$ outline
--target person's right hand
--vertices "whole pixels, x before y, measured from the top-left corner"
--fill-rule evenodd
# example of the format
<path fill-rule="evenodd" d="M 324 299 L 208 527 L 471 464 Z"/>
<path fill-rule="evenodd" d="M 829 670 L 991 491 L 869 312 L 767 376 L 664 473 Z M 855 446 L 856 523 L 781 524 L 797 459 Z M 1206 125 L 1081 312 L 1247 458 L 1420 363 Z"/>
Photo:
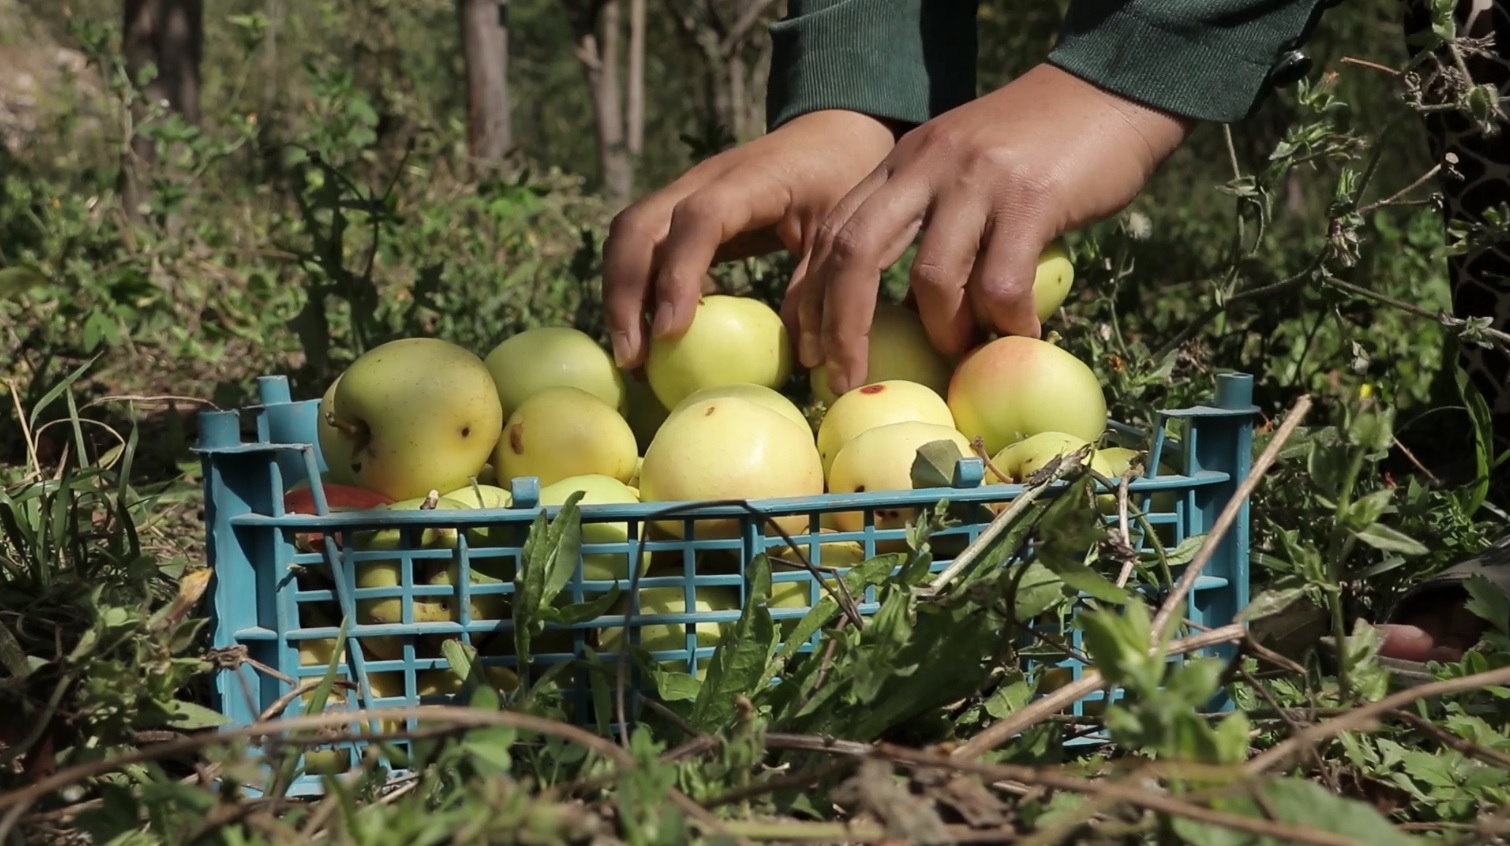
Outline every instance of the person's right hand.
<path fill-rule="evenodd" d="M 702 281 L 713 263 L 769 253 L 784 248 L 801 259 L 791 282 L 801 281 L 812 241 L 830 210 L 894 148 L 893 130 L 881 120 L 852 111 L 828 110 L 798 116 L 770 133 L 699 163 L 667 186 L 625 208 L 613 220 L 604 247 L 604 296 L 607 322 L 616 363 L 625 370 L 640 367 L 647 349 L 645 315 L 654 314 L 649 327 L 655 337 L 682 335 L 689 327 L 700 296 Z M 796 326 L 796 298 L 789 298 L 782 317 L 792 326 Z"/>

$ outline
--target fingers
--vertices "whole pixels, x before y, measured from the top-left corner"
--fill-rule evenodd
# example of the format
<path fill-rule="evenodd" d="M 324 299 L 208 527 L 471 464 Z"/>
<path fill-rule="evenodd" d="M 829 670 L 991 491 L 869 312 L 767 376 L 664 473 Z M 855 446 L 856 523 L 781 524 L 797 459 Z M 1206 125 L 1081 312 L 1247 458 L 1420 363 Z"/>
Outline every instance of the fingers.
<path fill-rule="evenodd" d="M 979 333 L 972 308 L 967 298 L 968 285 L 985 230 L 986 216 L 982 205 L 941 196 L 936 210 L 931 214 L 910 270 L 909 294 L 915 296 L 918 311 L 933 347 L 948 356 L 961 355 L 974 345 Z"/>
<path fill-rule="evenodd" d="M 884 162 L 864 178 L 841 199 L 830 212 L 819 231 L 807 258 L 806 276 L 798 298 L 798 351 L 800 364 L 808 368 L 816 367 L 824 361 L 822 334 L 827 295 L 822 270 L 832 249 L 835 234 L 870 197 L 887 182 L 889 171 Z"/>
<path fill-rule="evenodd" d="M 753 228 L 768 227 L 780 220 L 786 209 L 785 198 L 768 183 L 732 175 L 708 184 L 683 199 L 673 208 L 667 234 L 656 249 L 655 262 L 658 268 L 654 283 L 655 307 L 651 332 L 654 337 L 677 337 L 690 327 L 701 293 L 701 285 L 721 245 L 730 239 Z"/>
<path fill-rule="evenodd" d="M 644 316 L 656 245 L 664 236 L 669 221 L 666 213 L 657 209 L 657 198 L 653 196 L 622 211 L 613 220 L 603 246 L 603 292 L 606 322 L 616 363 L 620 368 L 631 369 L 639 367 L 643 360 Z"/>
<path fill-rule="evenodd" d="M 1041 326 L 1037 316 L 1033 295 L 1033 289 L 1039 255 L 1052 236 L 1042 234 L 1037 227 L 1025 226 L 998 216 L 989 225 L 983 247 L 974 266 L 970 291 L 974 314 L 1004 334 L 1024 335 L 1036 338 L 1041 337 Z"/>
<path fill-rule="evenodd" d="M 839 395 L 865 382 L 868 366 L 868 336 L 873 320 L 881 272 L 899 259 L 915 237 L 932 198 L 932 191 L 925 179 L 891 179 L 875 190 L 847 220 L 840 222 L 833 217 L 825 225 L 827 250 L 816 257 L 807 299 L 820 287 L 825 301 L 821 314 L 822 360 L 828 363 L 830 389 Z M 812 330 L 805 324 L 804 334 Z"/>
<path fill-rule="evenodd" d="M 655 305 L 650 330 L 655 336 L 676 335 L 686 331 L 694 314 L 703 279 L 722 248 L 753 247 L 761 243 L 749 237 L 746 244 L 735 244 L 735 238 L 769 228 L 784 216 L 789 198 L 769 181 L 725 168 L 693 173 L 622 211 L 613 221 L 603 247 L 605 313 L 616 364 L 629 370 L 642 365 L 646 348 L 646 310 Z"/>

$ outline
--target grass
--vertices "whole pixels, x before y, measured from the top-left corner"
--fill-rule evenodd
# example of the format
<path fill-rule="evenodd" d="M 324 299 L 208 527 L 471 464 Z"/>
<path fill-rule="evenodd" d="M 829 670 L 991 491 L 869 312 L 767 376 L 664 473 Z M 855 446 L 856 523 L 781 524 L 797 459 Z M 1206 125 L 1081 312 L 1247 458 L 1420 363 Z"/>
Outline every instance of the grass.
<path fill-rule="evenodd" d="M 1295 96 L 1296 119 L 1273 156 L 1222 184 L 1232 213 L 1219 219 L 1154 190 L 1119 219 L 1073 234 L 1077 287 L 1056 327 L 1061 343 L 1098 369 L 1117 419 L 1145 425 L 1157 410 L 1204 401 L 1217 368 L 1254 373 L 1264 422 L 1253 453 L 1274 458 L 1252 491 L 1253 604 L 1236 659 L 1192 662 L 1167 675 L 1147 652 L 1161 605 L 1136 602 L 1076 557 L 1106 538 L 1072 493 L 1023 508 L 996 553 L 1037 537 L 1058 588 L 1038 595 L 980 565 L 945 603 L 918 590 L 921 573 L 872 580 L 884 610 L 861 627 L 829 621 L 820 662 L 794 663 L 786 689 L 763 687 L 774 626 L 760 601 L 749 603 L 703 683 L 663 677 L 645 726 L 616 740 L 569 726 L 550 683 L 503 695 L 484 684 L 395 736 L 423 766 L 393 783 L 376 765 L 328 781 L 323 799 L 244 793 L 252 746 L 289 769 L 305 746 L 351 740 L 346 716 L 269 717 L 282 735 L 219 731 L 205 701 L 210 670 L 235 657 L 207 649 L 205 553 L 196 412 L 251 403 L 257 375 L 287 373 L 299 397 L 314 397 L 356 355 L 387 339 L 424 333 L 482 350 L 528 325 L 574 325 L 601 336 L 598 253 L 608 210 L 571 174 L 523 169 L 480 183 L 458 178 L 453 132 L 390 144 L 362 90 L 318 62 L 308 69 L 307 121 L 224 112 L 198 132 L 158 119 L 147 129 L 180 154 L 189 189 L 160 188 L 147 222 L 127 223 L 110 186 L 109 133 L 0 166 L 0 402 L 0 709 L 17 716 L 0 724 L 0 843 L 275 844 L 819 842 L 1479 843 L 1503 836 L 1510 785 L 1508 600 L 1475 583 L 1471 607 L 1493 623 L 1482 647 L 1423 687 L 1392 692 L 1369 626 L 1399 593 L 1504 530 L 1486 485 L 1494 467 L 1483 402 L 1444 368 L 1466 327 L 1432 318 L 1447 307 L 1441 223 L 1408 178 L 1386 178 L 1374 164 L 1384 139 L 1354 130 L 1333 87 L 1303 87 Z M 1052 685 L 1002 659 L 1002 631 L 1077 592 L 1099 596 L 1076 620 L 1090 662 L 1129 699 L 1077 721 L 1028 703 Z M 791 263 L 773 258 L 718 269 L 720 285 L 775 302 Z M 1327 183 L 1334 202 L 1318 213 L 1288 214 L 1274 201 L 1293 172 Z M 81 23 L 80 41 L 118 108 L 127 100 L 106 37 Z M 1340 675 L 1311 651 L 1323 633 L 1347 643 Z M 1078 721 L 1107 731 L 1109 748 L 1066 747 Z M 535 552 L 558 563 L 574 528 L 565 518 Z M 542 618 L 556 597 L 537 584 L 522 618 Z M 1240 706 L 1231 716 L 1202 711 L 1219 689 Z M 906 260 L 885 281 L 894 296 L 905 278 Z M 1186 564 L 1200 555 L 1193 543 L 1174 552 Z"/>

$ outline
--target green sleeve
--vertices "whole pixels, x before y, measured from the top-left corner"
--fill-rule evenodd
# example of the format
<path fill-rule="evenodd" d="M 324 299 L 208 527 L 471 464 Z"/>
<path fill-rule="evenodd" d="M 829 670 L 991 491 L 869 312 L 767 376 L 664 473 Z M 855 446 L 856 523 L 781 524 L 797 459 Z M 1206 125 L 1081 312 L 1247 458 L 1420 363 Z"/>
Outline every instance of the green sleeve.
<path fill-rule="evenodd" d="M 826 109 L 848 109 L 910 126 L 973 99 L 976 94 L 976 14 L 979 0 L 790 0 L 786 17 L 771 26 L 773 52 L 766 104 L 768 129 L 774 129 L 800 114 Z"/>
<path fill-rule="evenodd" d="M 1225 123 L 1242 119 L 1267 97 L 1273 88 L 1286 82 L 1281 77 L 1292 70 L 1284 57 L 1307 41 L 1323 10 L 1337 0 L 1072 0 L 1049 62 L 1117 94 L 1193 119 Z"/>

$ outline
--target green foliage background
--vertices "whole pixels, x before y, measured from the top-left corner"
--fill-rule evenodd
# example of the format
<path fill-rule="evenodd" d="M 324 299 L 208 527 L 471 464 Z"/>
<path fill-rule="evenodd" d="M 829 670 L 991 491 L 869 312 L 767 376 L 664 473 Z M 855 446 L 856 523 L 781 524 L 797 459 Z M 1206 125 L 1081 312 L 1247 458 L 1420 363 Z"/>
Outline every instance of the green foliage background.
<path fill-rule="evenodd" d="M 0 640 L 5 689 L 33 719 L 63 689 L 82 737 L 64 763 L 86 762 L 144 743 L 141 734 L 205 719 L 187 703 L 203 677 L 199 620 L 169 614 L 182 575 L 203 561 L 193 411 L 248 403 L 258 375 L 286 372 L 309 398 L 359 352 L 396 336 L 431 333 L 482 353 L 521 327 L 562 323 L 601 333 L 599 246 L 613 211 L 599 196 L 590 102 L 561 3 L 513 0 L 510 78 L 519 155 L 502 177 L 463 179 L 464 87 L 450 0 L 224 0 L 207 14 L 203 127 L 158 117 L 145 127 L 182 176 L 156 185 L 148 223 L 127 223 L 116 190 L 126 102 L 114 0 L 24 1 L 0 16 L 0 57 L 42 73 L 40 54 L 62 45 L 89 60 L 77 78 L 44 75 L 30 129 L 0 128 L 0 270 L 28 269 L 0 277 L 0 482 L 4 482 Z M 1453 333 L 1429 316 L 1449 308 L 1442 223 L 1421 190 L 1362 215 L 1357 208 L 1406 188 L 1429 169 L 1421 126 L 1400 101 L 1391 71 L 1405 61 L 1397 2 L 1355 0 L 1332 9 L 1308 48 L 1317 63 L 1309 85 L 1282 91 L 1241 125 L 1200 128 L 1124 215 L 1072 234 L 1078 280 L 1054 331 L 1103 375 L 1117 417 L 1147 423 L 1154 410 L 1205 401 L 1217 369 L 1253 373 L 1264 415 L 1277 420 L 1301 393 L 1317 400 L 1307 424 L 1254 499 L 1255 592 L 1271 610 L 1306 601 L 1323 613 L 1319 629 L 1297 624 L 1291 639 L 1350 634 L 1345 620 L 1376 616 L 1400 590 L 1482 544 L 1491 529 L 1479 483 L 1489 466 L 1450 367 Z M 1422 736 L 1401 731 L 1377 738 L 1348 734 L 1328 759 L 1366 787 L 1278 780 L 1255 798 L 1216 801 L 1234 814 L 1269 813 L 1334 832 L 1371 830 L 1380 816 L 1333 794 L 1393 790 L 1392 820 L 1469 826 L 1480 808 L 1505 803 L 1505 767 L 1472 775 L 1462 744 L 1420 752 Z M 472 819 L 471 842 L 578 842 L 598 831 L 573 806 L 529 799 L 498 775 L 517 771 L 514 728 L 502 718 L 414 791 L 426 814 L 403 802 L 341 805 L 308 831 L 342 822 L 352 843 L 439 842 Z M 1150 755 L 1229 763 L 1295 729 L 1290 712 L 1209 725 L 1193 709 L 1221 679 L 1200 664 L 1160 693 L 1132 645 L 1148 639 L 1148 621 L 1131 612 L 1088 618 L 1086 646 L 1146 695 L 1138 709 L 1107 715 L 1120 742 Z M 869 668 L 993 647 L 979 617 L 925 622 L 930 637 L 904 644 L 916 607 L 901 585 L 888 608 L 895 638 L 849 639 L 835 673 L 841 702 L 788 723 L 816 733 L 893 730 L 870 704 L 881 695 L 901 709 L 920 686 Z M 677 842 L 686 820 L 657 799 L 671 782 L 708 803 L 746 786 L 762 740 L 758 721 L 728 721 L 736 688 L 722 688 L 698 712 L 725 743 L 718 766 L 652 765 L 668 745 L 639 735 L 627 752 L 641 767 L 610 800 L 630 842 Z M 637 190 L 652 190 L 697 159 L 715 133 L 697 55 L 652 3 L 644 154 L 637 166 Z M 90 831 L 130 840 L 142 815 L 159 834 L 208 819 L 210 801 L 153 766 L 128 767 L 97 783 Z M 981 87 L 994 87 L 1040 60 L 1052 43 L 1063 2 L 982 3 Z M 1353 636 L 1359 664 L 1348 681 L 1317 674 L 1239 684 L 1245 710 L 1343 707 L 1384 690 L 1366 634 Z M 1029 688 L 1018 679 L 913 732 L 968 731 L 1021 706 Z M 779 256 L 717 269 L 722 285 L 776 301 L 791 261 Z M 1452 701 L 1432 718 L 1484 748 L 1510 749 L 1488 710 Z M 602 776 L 558 738 L 525 754 L 542 782 Z M 1217 829 L 1183 818 L 1127 834 L 1205 844 Z M 997 764 L 1057 761 L 1043 734 L 1002 751 Z M 1053 798 L 1015 811 L 1050 829 L 1071 803 Z M 230 823 L 205 824 L 221 842 L 299 842 L 297 837 L 231 840 Z M 1447 673 L 1506 665 L 1505 649 Z M 906 260 L 886 276 L 893 297 L 906 279 Z M 0 734 L 7 765 L 25 744 Z M 771 622 L 755 614 L 740 622 L 748 635 Z M 1387 825 L 1371 842 L 1406 837 Z"/>

